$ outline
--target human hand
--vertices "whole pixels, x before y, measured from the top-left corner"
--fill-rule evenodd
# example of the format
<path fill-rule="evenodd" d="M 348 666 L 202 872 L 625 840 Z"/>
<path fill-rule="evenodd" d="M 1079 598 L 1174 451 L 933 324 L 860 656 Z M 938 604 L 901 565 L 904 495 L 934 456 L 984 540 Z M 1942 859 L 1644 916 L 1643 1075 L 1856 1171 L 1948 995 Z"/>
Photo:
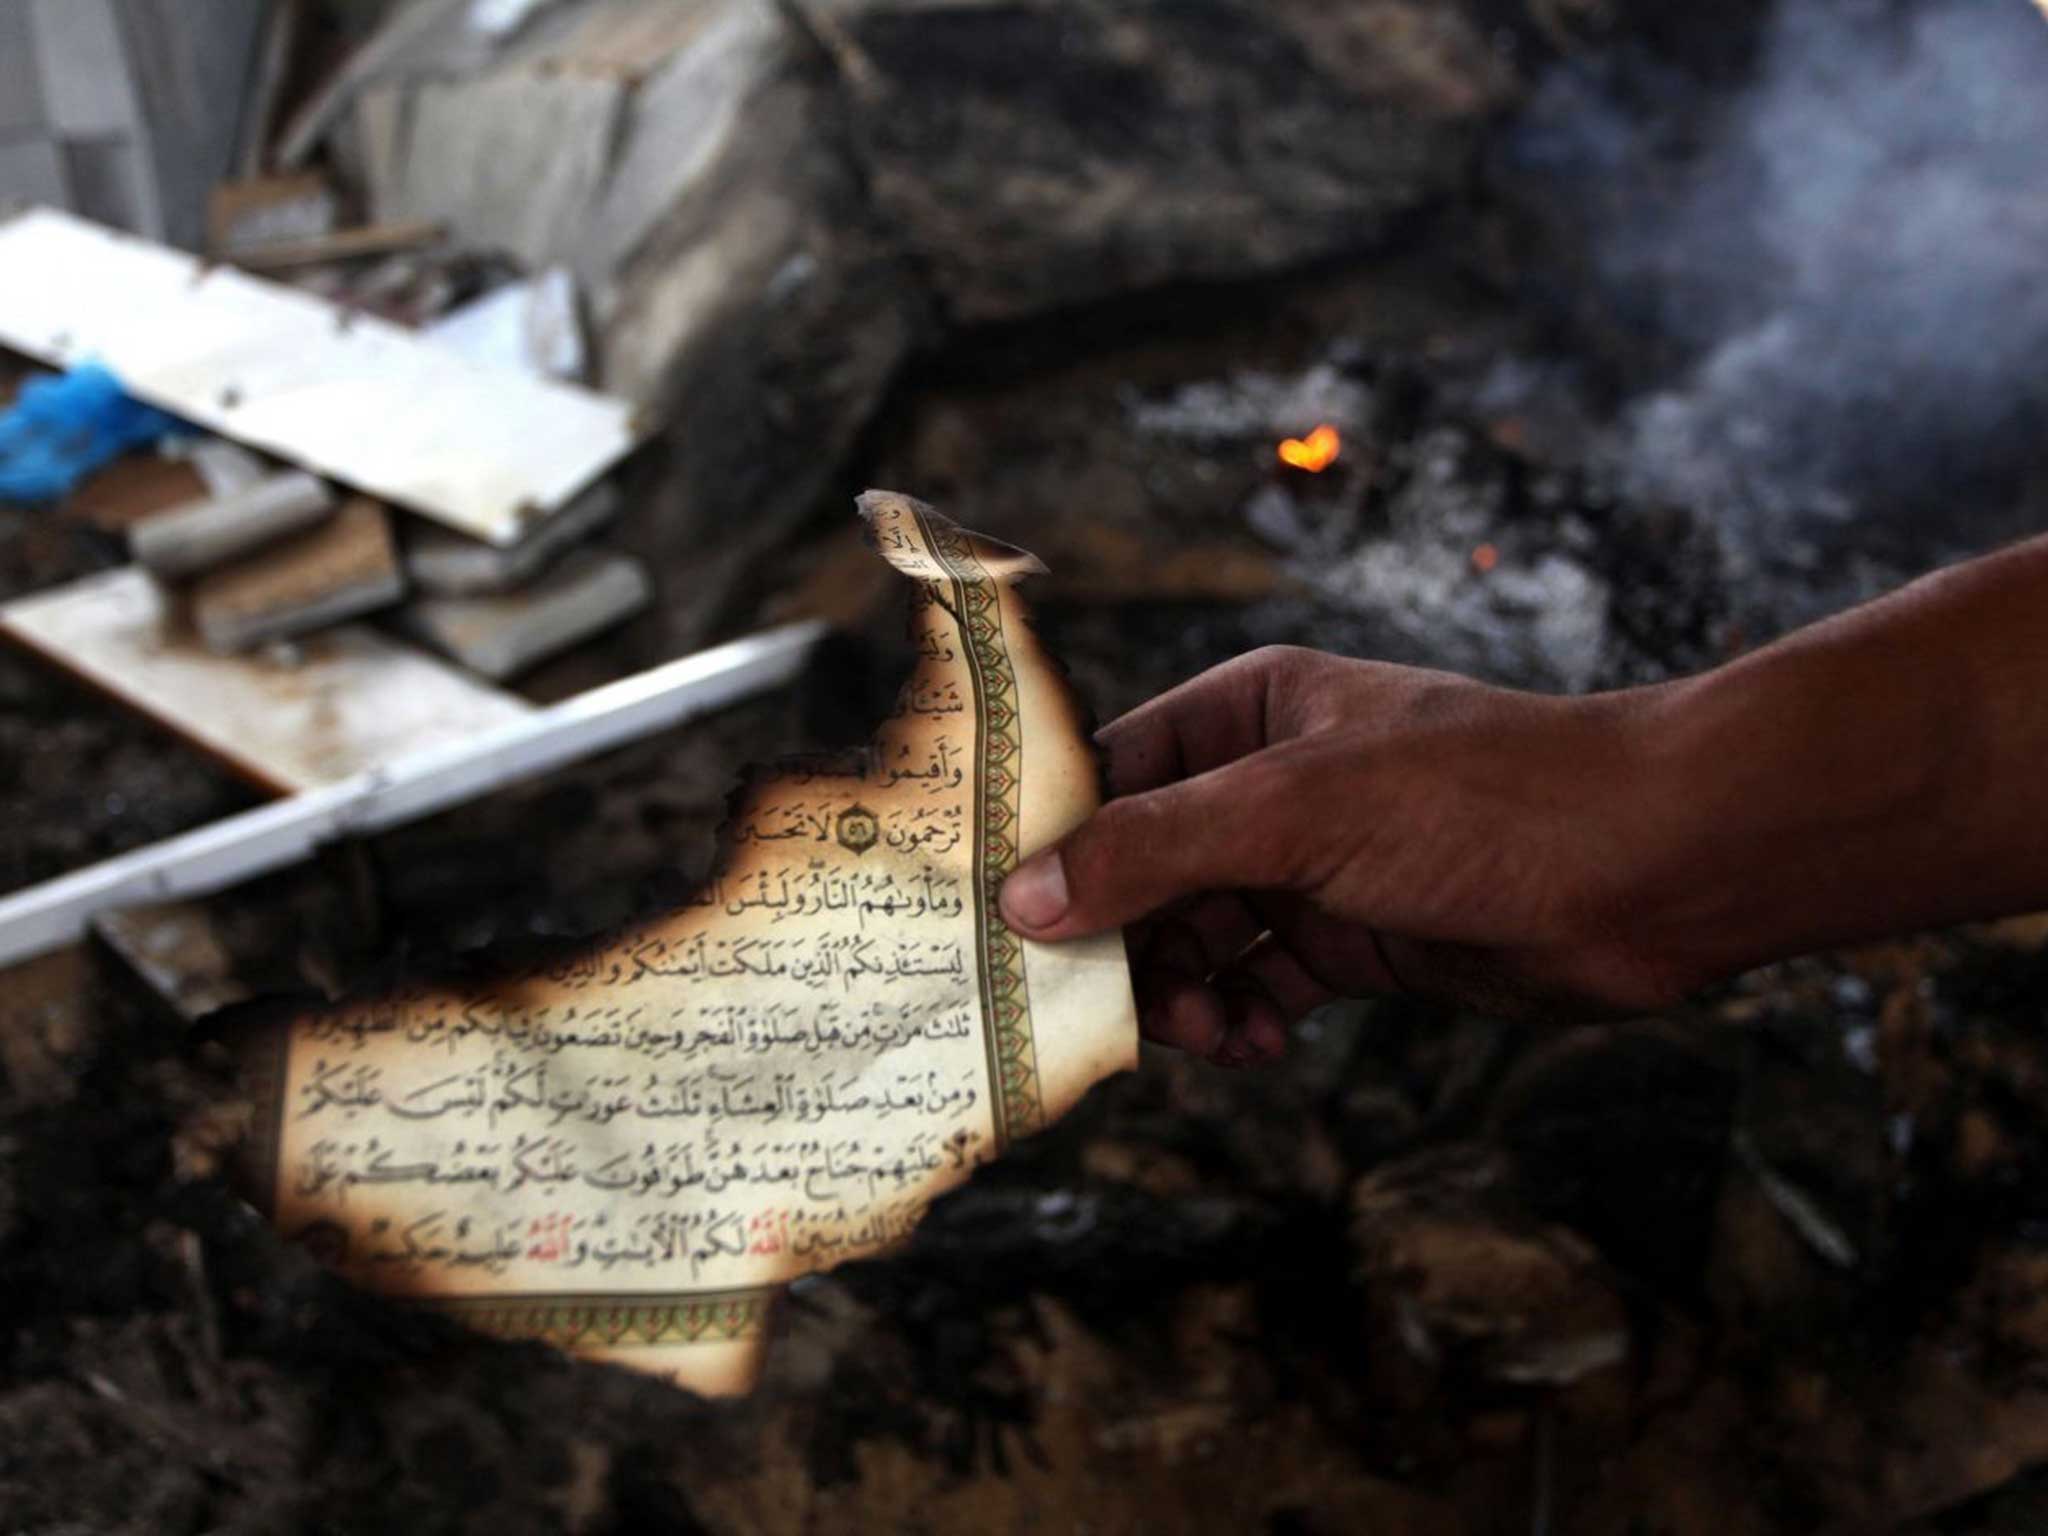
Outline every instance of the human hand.
<path fill-rule="evenodd" d="M 1141 1020 L 1147 1036 L 1227 1064 L 1247 1064 L 1283 1054 L 1290 1020 L 1333 998 L 1404 990 L 1525 1017 L 1570 1004 L 1608 1010 L 1645 1009 L 1676 999 L 1695 979 L 1627 941 L 1630 852 L 1648 833 L 1633 694 L 1567 700 L 1509 692 L 1444 674 L 1273 647 L 1217 667 L 1102 730 L 1112 800 L 1058 846 L 1027 861 L 1002 888 L 1002 913 L 1016 931 L 1046 941 L 1128 927 Z"/>

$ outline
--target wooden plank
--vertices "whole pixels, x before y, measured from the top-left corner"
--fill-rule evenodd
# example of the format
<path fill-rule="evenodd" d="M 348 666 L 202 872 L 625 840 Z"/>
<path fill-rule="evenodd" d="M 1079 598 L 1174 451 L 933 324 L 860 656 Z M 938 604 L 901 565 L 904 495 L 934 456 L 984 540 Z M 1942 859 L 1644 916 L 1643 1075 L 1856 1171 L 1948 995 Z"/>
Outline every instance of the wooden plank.
<path fill-rule="evenodd" d="M 191 463 L 165 459 L 152 451 L 138 450 L 122 456 L 82 481 L 61 506 L 65 514 L 107 532 L 124 533 L 137 524 L 209 494 L 201 472 Z"/>
<path fill-rule="evenodd" d="M 0 898 L 0 968 L 54 950 L 79 936 L 96 913 L 122 906 L 207 894 L 308 857 L 323 844 L 396 826 L 649 735 L 788 682 L 800 673 L 825 626 L 803 623 L 745 639 L 678 660 L 513 720 L 479 736 L 410 754 L 399 760 Z"/>
<path fill-rule="evenodd" d="M 445 232 L 441 223 L 416 221 L 378 224 L 337 231 L 317 237 L 251 246 L 230 252 L 226 258 L 243 268 L 255 272 L 287 270 L 294 267 L 389 254 L 439 242 Z"/>
<path fill-rule="evenodd" d="M 185 255 L 45 208 L 0 221 L 0 342 L 62 367 L 93 357 L 109 366 L 136 396 L 217 432 L 494 543 L 513 543 L 531 523 L 562 506 L 632 449 L 636 436 L 635 411 L 628 402 L 556 382 L 477 368 L 392 323 L 348 313 L 322 299 L 227 268 L 210 268 Z"/>
<path fill-rule="evenodd" d="M 572 16 L 567 28 L 507 51 L 505 64 L 537 73 L 562 72 L 606 76 L 637 85 L 690 45 L 723 8 L 712 0 L 598 0 Z"/>
<path fill-rule="evenodd" d="M 527 703 L 364 626 L 340 626 L 300 642 L 294 662 L 268 656 L 222 657 L 207 650 L 157 585 L 138 568 L 126 567 L 0 607 L 0 631 L 198 745 L 271 793 L 286 794 L 336 782 L 421 749 L 473 739 L 533 713 Z"/>

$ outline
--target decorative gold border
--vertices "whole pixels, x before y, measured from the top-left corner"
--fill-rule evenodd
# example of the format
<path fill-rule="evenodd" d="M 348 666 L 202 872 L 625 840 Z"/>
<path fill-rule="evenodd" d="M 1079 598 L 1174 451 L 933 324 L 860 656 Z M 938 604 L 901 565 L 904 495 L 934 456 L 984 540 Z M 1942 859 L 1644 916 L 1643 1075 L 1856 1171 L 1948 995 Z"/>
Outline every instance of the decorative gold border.
<path fill-rule="evenodd" d="M 999 582 L 975 559 L 970 538 L 950 524 L 942 529 L 918 512 L 916 524 L 937 561 L 950 579 L 956 601 L 954 614 L 964 637 L 976 702 L 976 840 L 977 936 L 981 954 L 983 1013 L 987 1036 L 998 1149 L 1042 1127 L 1044 1119 L 1021 943 L 1003 921 L 998 906 L 1001 883 L 1020 861 L 1022 739 L 1018 687 L 1003 634 Z"/>
<path fill-rule="evenodd" d="M 425 1297 L 418 1304 L 495 1338 L 517 1341 L 540 1341 L 565 1350 L 581 1345 L 626 1348 L 733 1342 L 761 1336 L 779 1286 L 727 1291 L 668 1293 L 651 1302 L 645 1294 L 599 1295 L 576 1293 L 463 1298 Z"/>

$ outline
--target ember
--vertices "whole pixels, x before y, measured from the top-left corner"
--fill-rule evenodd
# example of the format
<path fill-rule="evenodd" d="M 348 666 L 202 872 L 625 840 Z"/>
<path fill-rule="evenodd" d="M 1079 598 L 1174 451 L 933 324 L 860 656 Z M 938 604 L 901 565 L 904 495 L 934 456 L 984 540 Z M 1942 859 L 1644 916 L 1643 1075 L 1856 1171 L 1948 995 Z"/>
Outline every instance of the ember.
<path fill-rule="evenodd" d="M 1342 450 L 1341 436 L 1335 427 L 1326 423 L 1316 427 L 1306 439 L 1288 438 L 1279 445 L 1278 456 L 1287 465 L 1312 473 L 1321 473 L 1337 460 Z"/>

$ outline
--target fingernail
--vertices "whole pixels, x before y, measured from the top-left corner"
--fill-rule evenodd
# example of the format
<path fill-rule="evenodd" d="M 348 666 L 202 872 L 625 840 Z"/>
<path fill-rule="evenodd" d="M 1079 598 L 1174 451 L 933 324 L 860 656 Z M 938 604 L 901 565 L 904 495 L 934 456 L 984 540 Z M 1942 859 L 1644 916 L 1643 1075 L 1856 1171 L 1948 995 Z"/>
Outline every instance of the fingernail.
<path fill-rule="evenodd" d="M 1057 851 L 1047 851 L 1027 861 L 1008 878 L 1001 892 L 1001 907 L 1006 920 L 1014 926 L 1029 930 L 1041 930 L 1058 922 L 1068 912 L 1069 894 L 1062 862 Z"/>

